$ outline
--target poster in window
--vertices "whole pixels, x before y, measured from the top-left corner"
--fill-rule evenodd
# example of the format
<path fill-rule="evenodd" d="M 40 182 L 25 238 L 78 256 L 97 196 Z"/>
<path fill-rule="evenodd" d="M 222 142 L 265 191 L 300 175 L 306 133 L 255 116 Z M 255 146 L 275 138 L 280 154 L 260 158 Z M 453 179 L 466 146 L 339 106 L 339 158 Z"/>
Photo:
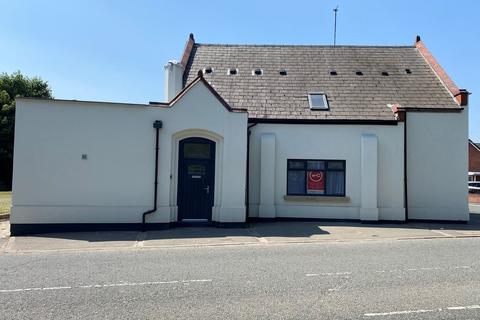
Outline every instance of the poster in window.
<path fill-rule="evenodd" d="M 325 176 L 324 171 L 307 171 L 307 194 L 324 194 L 325 190 Z"/>

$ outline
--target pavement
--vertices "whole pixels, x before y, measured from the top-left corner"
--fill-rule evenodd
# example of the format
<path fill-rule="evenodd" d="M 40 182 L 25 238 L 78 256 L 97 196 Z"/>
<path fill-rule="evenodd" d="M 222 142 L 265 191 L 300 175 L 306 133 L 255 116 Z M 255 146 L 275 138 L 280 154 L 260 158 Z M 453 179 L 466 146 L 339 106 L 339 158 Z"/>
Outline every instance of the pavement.
<path fill-rule="evenodd" d="M 131 250 L 178 247 L 253 245 L 275 245 L 299 243 L 398 240 L 451 238 L 480 237 L 480 205 L 471 205 L 471 219 L 468 224 L 426 223 L 388 224 L 367 224 L 352 222 L 321 222 L 317 221 L 256 223 L 250 224 L 248 228 L 231 229 L 208 227 L 173 228 L 165 230 L 141 232 L 133 231 L 95 232 L 55 233 L 16 237 L 8 237 L 8 221 L 0 222 L 0 252 L 31 252 L 54 251 L 91 250 Z"/>

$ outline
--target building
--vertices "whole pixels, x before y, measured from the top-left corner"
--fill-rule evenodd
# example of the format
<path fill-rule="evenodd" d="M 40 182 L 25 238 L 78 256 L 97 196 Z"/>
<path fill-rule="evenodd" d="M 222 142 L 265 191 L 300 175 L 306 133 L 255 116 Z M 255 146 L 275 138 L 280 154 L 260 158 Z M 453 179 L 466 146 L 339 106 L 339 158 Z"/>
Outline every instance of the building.
<path fill-rule="evenodd" d="M 228 45 L 200 44 L 190 35 L 180 62 L 169 62 L 165 67 L 165 95 L 168 102 L 133 104 L 65 100 L 17 99 L 11 229 L 13 234 L 56 231 L 150 228 L 163 228 L 178 224 L 208 222 L 222 226 L 240 226 L 251 220 L 300 219 L 348 219 L 368 222 L 422 220 L 468 221 L 467 172 L 468 92 L 457 87 L 433 57 L 418 36 L 413 46 Z"/>
<path fill-rule="evenodd" d="M 480 181 L 480 143 L 475 143 L 471 140 L 469 138 L 469 143 L 468 152 L 469 160 L 468 171 L 469 181 Z"/>

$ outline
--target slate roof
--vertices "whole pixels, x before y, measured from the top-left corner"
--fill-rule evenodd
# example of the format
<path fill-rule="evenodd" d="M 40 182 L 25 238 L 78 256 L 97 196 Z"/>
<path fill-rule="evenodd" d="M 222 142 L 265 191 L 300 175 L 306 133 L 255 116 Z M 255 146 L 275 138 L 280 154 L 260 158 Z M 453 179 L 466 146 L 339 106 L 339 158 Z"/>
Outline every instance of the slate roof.
<path fill-rule="evenodd" d="M 184 84 L 189 83 L 197 77 L 198 70 L 211 66 L 214 72 L 203 76 L 232 108 L 244 108 L 248 110 L 249 118 L 315 120 L 394 120 L 393 112 L 386 105 L 396 103 L 406 108 L 437 108 L 444 109 L 459 108 L 456 102 L 415 46 L 365 46 L 275 45 L 237 45 L 203 44 L 195 43 L 189 56 L 184 75 Z M 327 95 L 330 111 L 310 110 L 307 96 L 309 92 L 323 92 Z M 264 71 L 262 76 L 252 76 L 252 69 L 260 68 Z M 238 68 L 238 75 L 228 75 L 228 68 Z M 279 73 L 283 69 L 287 70 L 287 75 L 282 77 Z M 329 75 L 332 70 L 337 72 L 336 76 Z M 364 76 L 356 75 L 356 71 L 361 71 Z M 381 72 L 388 72 L 389 76 L 383 76 Z M 406 73 L 405 69 L 411 69 L 411 74 Z"/>

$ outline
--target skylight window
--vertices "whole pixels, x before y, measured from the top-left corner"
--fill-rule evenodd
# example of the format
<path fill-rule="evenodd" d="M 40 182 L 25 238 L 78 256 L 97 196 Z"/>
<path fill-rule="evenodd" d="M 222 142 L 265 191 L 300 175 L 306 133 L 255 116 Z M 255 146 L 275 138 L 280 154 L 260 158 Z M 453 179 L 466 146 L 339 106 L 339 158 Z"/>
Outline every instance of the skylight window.
<path fill-rule="evenodd" d="M 283 69 L 282 68 L 279 72 L 280 75 L 285 76 L 287 75 L 287 70 Z"/>
<path fill-rule="evenodd" d="M 205 67 L 203 71 L 204 71 L 204 74 L 212 74 L 213 72 L 213 68 L 211 67 Z"/>
<path fill-rule="evenodd" d="M 234 68 L 230 68 L 228 71 L 228 75 L 237 75 L 238 73 L 238 69 Z"/>
<path fill-rule="evenodd" d="M 333 70 L 331 70 L 330 73 L 330 75 L 335 76 L 337 75 L 337 71 Z"/>
<path fill-rule="evenodd" d="M 381 73 L 383 77 L 384 76 L 389 76 L 389 73 L 385 71 Z"/>
<path fill-rule="evenodd" d="M 311 110 L 328 110 L 329 108 L 327 98 L 325 93 L 309 93 L 308 95 L 309 105 Z"/>
<path fill-rule="evenodd" d="M 412 73 L 411 69 L 407 69 L 409 68 L 405 69 L 405 71 L 407 74 L 411 74 Z"/>
<path fill-rule="evenodd" d="M 256 68 L 258 69 L 254 69 L 252 72 L 252 75 L 256 75 L 259 76 L 263 75 L 263 70 L 259 68 Z"/>
<path fill-rule="evenodd" d="M 363 76 L 363 72 L 361 71 L 356 71 L 356 75 L 359 76 Z"/>

